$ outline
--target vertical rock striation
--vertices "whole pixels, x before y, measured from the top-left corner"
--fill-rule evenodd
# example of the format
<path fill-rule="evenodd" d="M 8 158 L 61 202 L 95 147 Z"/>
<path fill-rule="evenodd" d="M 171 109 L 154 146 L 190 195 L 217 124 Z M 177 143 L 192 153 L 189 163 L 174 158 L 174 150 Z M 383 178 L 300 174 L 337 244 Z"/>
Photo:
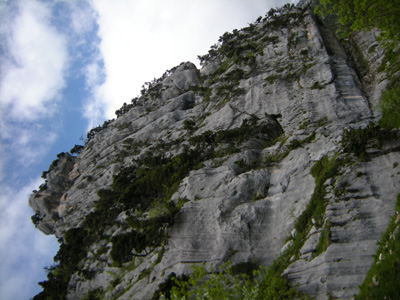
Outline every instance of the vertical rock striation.
<path fill-rule="evenodd" d="M 66 299 L 82 299 L 99 292 L 104 299 L 149 299 L 170 274 L 190 274 L 192 265 L 204 263 L 207 267 L 220 265 L 228 261 L 235 263 L 250 261 L 262 265 L 269 265 L 289 248 L 296 235 L 294 228 L 307 209 L 319 183 L 312 174 L 313 166 L 327 157 L 343 161 L 334 174 L 322 183 L 326 192 L 321 200 L 326 204 L 320 216 L 322 222 L 308 220 L 314 224 L 308 231 L 298 255 L 293 257 L 283 274 L 302 291 L 323 300 L 328 294 L 341 299 L 351 298 L 357 291 L 373 261 L 377 242 L 389 223 L 389 218 L 394 212 L 396 196 L 399 190 L 399 173 L 394 167 L 400 160 L 398 139 L 384 142 L 378 150 L 373 142 L 367 145 L 368 161 L 360 161 L 344 149 L 343 132 L 355 128 L 365 128 L 377 116 L 376 103 L 384 84 L 378 79 L 383 77 L 374 63 L 383 55 L 376 43 L 376 54 L 361 57 L 371 62 L 371 68 L 360 70 L 359 62 L 370 33 L 358 33 L 352 42 L 361 50 L 355 54 L 342 46 L 330 29 L 317 22 L 310 7 L 305 4 L 299 7 L 288 6 L 268 13 L 265 18 L 241 30 L 224 34 L 220 39 L 220 46 L 201 58 L 201 70 L 191 63 L 183 63 L 147 86 L 140 96 L 117 112 L 118 118 L 92 131 L 82 152 L 76 158 L 67 154 L 47 173 L 45 186 L 31 196 L 29 203 L 36 213 L 35 222 L 40 230 L 63 239 L 65 245 L 73 243 L 68 234 L 72 228 L 83 230 L 85 238 L 81 246 L 85 254 L 72 269 L 65 292 Z M 319 244 L 328 229 L 330 238 L 321 251 Z"/>

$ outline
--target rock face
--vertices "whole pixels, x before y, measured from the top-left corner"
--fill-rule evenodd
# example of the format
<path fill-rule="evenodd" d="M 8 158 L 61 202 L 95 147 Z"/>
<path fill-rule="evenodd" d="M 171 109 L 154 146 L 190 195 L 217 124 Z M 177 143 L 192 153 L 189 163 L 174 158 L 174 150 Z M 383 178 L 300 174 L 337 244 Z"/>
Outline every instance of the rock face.
<path fill-rule="evenodd" d="M 42 185 L 40 187 L 39 191 L 35 191 L 29 198 L 29 204 L 35 212 L 40 215 L 40 220 L 37 220 L 37 227 L 46 234 L 54 233 L 54 223 L 67 212 L 70 207 L 68 202 L 66 199 L 68 195 L 67 191 L 70 189 L 73 184 L 75 178 L 79 176 L 74 169 L 75 158 L 67 153 L 61 155 L 59 159 L 55 160 L 50 168 L 50 170 L 46 176 L 46 182 Z"/>
<path fill-rule="evenodd" d="M 290 265 L 285 272 L 293 283 L 298 285 L 299 289 L 309 294 L 314 295 L 321 299 L 330 294 L 337 298 L 350 299 L 353 295 L 358 293 L 358 287 L 363 281 L 373 261 L 378 247 L 377 243 L 388 224 L 389 216 L 393 215 L 393 199 L 395 199 L 400 187 L 399 181 L 385 179 L 394 178 L 393 162 L 398 161 L 400 157 L 398 152 L 389 155 L 379 156 L 366 163 L 360 164 L 354 168 L 344 170 L 338 181 L 327 183 L 329 192 L 326 197 L 328 201 L 325 214 L 325 222 L 330 222 L 331 243 L 325 252 L 314 258 L 311 254 L 316 250 L 321 230 L 311 230 L 307 241 L 301 250 L 302 255 L 299 260 Z M 346 192 L 339 196 L 335 196 L 334 185 L 338 185 L 346 183 Z"/>
<path fill-rule="evenodd" d="M 328 295 L 349 300 L 358 290 L 372 264 L 378 241 L 394 212 L 396 196 L 400 189 L 399 170 L 400 155 L 398 139 L 384 144 L 380 150 L 368 145 L 369 160 L 360 161 L 344 150 L 341 141 L 345 129 L 364 128 L 379 115 L 376 104 L 385 85 L 384 74 L 378 72 L 377 63 L 384 56 L 373 33 L 358 33 L 349 45 L 342 46 L 331 30 L 317 22 L 311 9 L 305 3 L 304 7 L 285 7 L 246 28 L 221 37 L 221 46 L 204 57 L 200 71 L 191 62 L 183 63 L 153 83 L 132 103 L 122 108 L 117 119 L 106 123 L 91 135 L 82 152 L 76 158 L 67 154 L 48 172 L 46 185 L 32 195 L 28 202 L 36 213 L 36 225 L 41 231 L 61 238 L 72 228 L 83 228 L 89 232 L 99 232 L 89 226 L 88 216 L 94 217 L 102 202 L 100 195 L 107 189 L 116 192 L 118 176 L 133 169 L 136 173 L 124 187 L 148 173 L 150 157 L 160 157 L 160 164 L 171 165 L 180 158 L 178 165 L 190 164 L 182 155 L 199 151 L 191 158 L 198 163 L 176 175 L 170 173 L 173 189 L 165 183 L 165 188 L 172 193 L 161 192 L 137 207 L 114 198 L 116 204 L 107 206 L 110 223 L 95 223 L 104 230 L 85 248 L 86 253 L 69 280 L 66 293 L 67 299 L 82 299 L 91 292 L 101 290 L 105 299 L 150 299 L 157 288 L 173 272 L 178 275 L 190 273 L 192 264 L 219 265 L 229 260 L 235 263 L 251 261 L 267 266 L 289 247 L 288 238 L 297 235 L 293 231 L 296 221 L 305 211 L 317 186 L 311 171 L 312 167 L 324 157 L 347 157 L 352 163 L 344 163 L 333 176 L 324 182 L 326 207 L 322 217 L 323 222 L 310 228 L 298 255 L 285 270 L 288 279 L 302 291 L 320 299 L 328 299 Z M 164 238 L 141 249 L 134 245 L 129 249 L 130 258 L 116 264 L 117 238 L 139 230 L 132 222 L 151 222 L 164 213 L 162 205 L 157 207 L 160 195 L 169 195 L 168 200 L 180 209 L 173 216 L 173 222 L 165 222 L 158 231 Z M 320 254 L 317 249 L 323 231 L 329 223 L 330 242 Z M 361 58 L 372 63 L 369 68 L 360 70 Z M 372 39 L 377 50 L 373 53 L 367 49 Z M 109 217 L 115 209 L 119 212 L 113 218 Z"/>

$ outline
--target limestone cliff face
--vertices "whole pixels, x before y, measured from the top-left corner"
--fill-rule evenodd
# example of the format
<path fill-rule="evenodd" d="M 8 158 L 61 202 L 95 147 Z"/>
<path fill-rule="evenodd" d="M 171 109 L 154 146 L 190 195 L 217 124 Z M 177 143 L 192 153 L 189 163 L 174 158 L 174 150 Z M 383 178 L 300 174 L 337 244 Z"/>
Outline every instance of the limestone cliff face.
<path fill-rule="evenodd" d="M 136 172 L 127 186 L 149 170 L 149 154 L 160 159 L 160 164 L 173 165 L 173 159 L 180 159 L 180 165 L 186 164 L 184 153 L 195 153 L 196 166 L 188 167 L 169 181 L 173 188 L 161 179 L 167 191 L 145 198 L 146 203 L 135 206 L 114 198 L 116 204 L 107 206 L 107 223 L 99 224 L 95 239 L 85 248 L 86 253 L 70 278 L 67 288 L 67 299 L 82 299 L 91 291 L 102 288 L 104 299 L 150 299 L 157 288 L 173 271 L 177 275 L 191 273 L 190 265 L 202 263 L 217 266 L 229 260 L 234 263 L 252 261 L 262 265 L 269 265 L 290 246 L 296 236 L 295 223 L 308 207 L 317 186 L 311 168 L 325 157 L 352 160 L 337 167 L 337 172 L 322 183 L 326 191 L 320 222 L 311 218 L 300 252 L 292 260 L 284 272 L 288 279 L 301 290 L 322 300 L 329 294 L 341 299 L 351 298 L 363 281 L 377 251 L 377 242 L 389 223 L 389 217 L 393 215 L 396 197 L 400 190 L 398 162 L 400 162 L 399 139 L 393 139 L 377 148 L 373 141 L 367 145 L 368 160 L 359 160 L 344 148 L 343 132 L 352 128 L 364 128 L 380 116 L 376 106 L 380 93 L 385 86 L 385 77 L 376 67 L 384 56 L 373 33 L 360 33 L 344 48 L 335 37 L 332 30 L 319 23 L 308 6 L 284 8 L 243 29 L 221 37 L 221 45 L 204 57 L 200 71 L 191 62 L 183 63 L 152 84 L 133 103 L 122 108 L 117 119 L 107 123 L 90 138 L 81 153 L 76 158 L 66 154 L 47 175 L 47 186 L 31 196 L 29 203 L 36 213 L 36 225 L 45 233 L 63 237 L 70 228 L 89 228 L 88 216 L 94 216 L 105 190 L 117 190 L 116 180 L 129 171 Z M 154 220 L 164 213 L 164 206 L 157 206 L 161 196 L 177 206 L 172 221 L 165 222 L 156 233 L 162 235 L 162 240 L 142 247 L 131 245 L 129 261 L 114 262 L 118 237 L 140 230 L 134 224 Z M 328 227 L 330 240 L 323 251 L 317 250 L 322 236 Z M 360 58 L 371 63 L 367 71 L 359 66 Z M 374 44 L 374 51 L 368 50 Z"/>

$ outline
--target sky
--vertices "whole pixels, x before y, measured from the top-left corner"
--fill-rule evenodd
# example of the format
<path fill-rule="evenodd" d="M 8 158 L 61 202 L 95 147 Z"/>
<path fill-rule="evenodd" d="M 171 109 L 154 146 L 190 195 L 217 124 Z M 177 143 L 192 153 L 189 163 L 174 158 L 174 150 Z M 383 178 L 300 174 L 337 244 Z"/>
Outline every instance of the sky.
<path fill-rule="evenodd" d="M 0 0 L 0 258 L 0 300 L 30 299 L 42 289 L 37 283 L 46 279 L 45 267 L 51 266 L 58 249 L 58 242 L 54 236 L 46 236 L 35 228 L 30 218 L 34 213 L 28 205 L 28 196 L 44 182 L 41 176 L 60 152 L 67 152 L 76 144 L 82 144 L 87 132 L 107 120 L 115 118 L 115 111 L 140 93 L 143 84 L 163 75 L 165 71 L 185 61 L 190 61 L 200 67 L 196 56 L 206 54 L 210 48 L 225 32 L 244 27 L 266 13 L 271 8 L 298 1 L 287 0 L 75 0 Z"/>

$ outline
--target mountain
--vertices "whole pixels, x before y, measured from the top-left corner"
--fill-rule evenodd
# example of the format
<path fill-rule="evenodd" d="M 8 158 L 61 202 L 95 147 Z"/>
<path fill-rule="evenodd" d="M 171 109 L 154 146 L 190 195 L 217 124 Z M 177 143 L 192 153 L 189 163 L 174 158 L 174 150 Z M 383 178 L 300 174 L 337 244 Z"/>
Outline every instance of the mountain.
<path fill-rule="evenodd" d="M 31 218 L 38 229 L 59 238 L 60 248 L 46 281 L 41 283 L 44 290 L 33 299 L 162 299 L 162 293 L 167 297 L 221 292 L 219 298 L 245 298 L 241 293 L 248 292 L 247 299 L 271 298 L 274 292 L 283 299 L 315 297 L 319 299 L 349 299 L 360 292 L 359 286 L 367 279 L 366 287 L 387 287 L 376 270 L 389 264 L 389 273 L 398 265 L 398 256 L 394 257 L 395 265 L 386 262 L 398 247 L 400 187 L 400 147 L 399 130 L 379 126 L 381 94 L 393 80 L 382 66 L 385 61 L 385 50 L 378 41 L 378 30 L 353 33 L 347 40 L 337 40 L 333 23 L 320 21 L 306 0 L 299 5 L 273 9 L 246 28 L 223 34 L 207 55 L 199 56 L 202 67 L 199 71 L 193 63 L 186 62 L 166 72 L 161 78 L 145 84 L 141 94 L 116 112 L 117 118 L 89 131 L 85 146 L 76 146 L 71 153 L 60 153 L 44 176 L 46 182 L 30 196 L 29 203 L 36 214 Z"/>

